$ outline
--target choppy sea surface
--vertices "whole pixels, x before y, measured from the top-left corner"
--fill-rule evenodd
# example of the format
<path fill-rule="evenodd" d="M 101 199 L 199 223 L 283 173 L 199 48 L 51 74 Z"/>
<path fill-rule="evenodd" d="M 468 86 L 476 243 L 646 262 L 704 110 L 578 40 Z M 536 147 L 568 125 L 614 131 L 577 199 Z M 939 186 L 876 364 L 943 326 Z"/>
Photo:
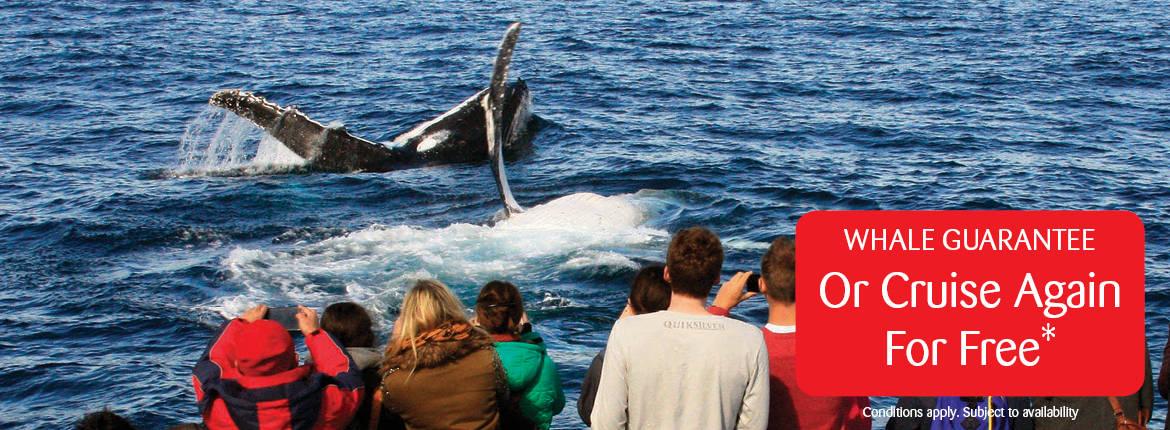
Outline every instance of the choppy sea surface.
<path fill-rule="evenodd" d="M 751 3 L 456 2 L 96 2 L 0 3 L 0 304 L 0 429 L 66 428 L 85 411 L 109 407 L 147 429 L 198 419 L 188 378 L 191 366 L 219 322 L 254 302 L 323 304 L 354 299 L 374 310 L 384 336 L 411 278 L 438 276 L 470 304 L 478 285 L 498 277 L 518 283 L 565 379 L 569 402 L 554 427 L 579 428 L 575 407 L 581 376 L 623 306 L 628 281 L 640 263 L 662 260 L 670 232 L 699 223 L 719 232 L 727 248 L 726 272 L 754 267 L 772 237 L 792 233 L 801 214 L 817 209 L 1125 209 L 1142 216 L 1147 234 L 1147 336 L 1156 370 L 1161 361 L 1170 305 L 1170 186 L 1170 6 L 1165 2 L 895 2 Z M 541 127 L 531 146 L 507 164 L 516 199 L 541 215 L 494 226 L 489 221 L 500 207 L 486 163 L 459 164 L 383 173 L 312 174 L 252 127 L 206 105 L 214 90 L 243 87 L 380 142 L 446 110 L 486 85 L 501 30 L 514 19 L 525 22 L 511 74 L 529 81 Z M 580 191 L 608 196 L 558 206 L 541 204 Z M 762 324 L 763 302 L 742 305 L 736 316 Z M 1153 428 L 1160 428 L 1167 409 L 1159 398 Z M 583 221 L 557 222 L 558 217 L 576 214 Z"/>

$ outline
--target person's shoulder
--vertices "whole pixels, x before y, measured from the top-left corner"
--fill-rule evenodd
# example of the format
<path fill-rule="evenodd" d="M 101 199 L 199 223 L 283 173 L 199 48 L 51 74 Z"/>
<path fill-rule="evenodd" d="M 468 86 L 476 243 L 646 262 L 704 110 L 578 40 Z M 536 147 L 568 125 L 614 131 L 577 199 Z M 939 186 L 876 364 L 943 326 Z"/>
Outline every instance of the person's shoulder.
<path fill-rule="evenodd" d="M 474 373 L 471 369 L 475 369 L 486 372 L 494 369 L 496 360 L 500 359 L 503 366 L 503 357 L 499 354 L 495 348 L 483 348 L 472 352 L 465 356 L 458 359 L 454 360 L 453 364 L 463 367 Z"/>
<path fill-rule="evenodd" d="M 749 323 L 728 317 L 724 317 L 728 321 L 727 330 L 751 339 L 757 339 L 761 342 L 763 342 L 763 333 L 761 327 L 756 326 Z"/>
<path fill-rule="evenodd" d="M 755 356 L 760 350 L 766 350 L 767 346 L 762 330 L 758 327 L 745 322 L 729 318 L 724 318 L 727 322 L 725 328 L 725 336 L 722 337 L 736 350 Z"/>
<path fill-rule="evenodd" d="M 591 362 L 591 366 L 600 366 L 603 362 L 606 351 L 606 347 L 602 347 L 599 351 L 594 357 Z"/>
<path fill-rule="evenodd" d="M 634 345 L 641 344 L 643 340 L 652 337 L 659 336 L 660 332 L 663 327 L 663 318 L 667 312 L 662 311 L 651 313 L 627 316 L 616 321 L 611 329 L 609 346 L 615 345 L 615 341 L 619 344 L 627 344 Z"/>
<path fill-rule="evenodd" d="M 509 342 L 500 342 L 496 343 L 495 348 L 501 359 L 506 361 L 510 360 L 520 362 L 535 362 L 539 363 L 546 354 L 546 349 L 541 345 L 532 344 L 518 341 L 511 341 Z"/>
<path fill-rule="evenodd" d="M 661 320 L 667 316 L 670 313 L 666 311 L 655 311 L 657 312 L 652 312 L 634 315 L 629 316 L 618 321 L 619 323 L 638 324 L 646 324 Z"/>
<path fill-rule="evenodd" d="M 651 327 L 660 324 L 664 311 L 642 314 L 628 316 L 617 320 L 614 324 L 612 329 L 614 333 Z"/>

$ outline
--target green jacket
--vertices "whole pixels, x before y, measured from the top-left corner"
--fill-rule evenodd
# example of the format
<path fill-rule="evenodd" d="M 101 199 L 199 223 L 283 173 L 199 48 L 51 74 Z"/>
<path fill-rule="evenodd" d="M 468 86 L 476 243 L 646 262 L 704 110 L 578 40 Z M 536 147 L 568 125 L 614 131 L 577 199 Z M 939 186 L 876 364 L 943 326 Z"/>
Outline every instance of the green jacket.
<path fill-rule="evenodd" d="M 554 416 L 561 412 L 565 404 L 565 397 L 555 363 L 548 357 L 545 345 L 537 334 L 530 332 L 521 336 L 519 341 L 496 342 L 496 349 L 504 369 L 512 398 L 517 399 L 521 414 L 542 430 L 548 429 Z"/>

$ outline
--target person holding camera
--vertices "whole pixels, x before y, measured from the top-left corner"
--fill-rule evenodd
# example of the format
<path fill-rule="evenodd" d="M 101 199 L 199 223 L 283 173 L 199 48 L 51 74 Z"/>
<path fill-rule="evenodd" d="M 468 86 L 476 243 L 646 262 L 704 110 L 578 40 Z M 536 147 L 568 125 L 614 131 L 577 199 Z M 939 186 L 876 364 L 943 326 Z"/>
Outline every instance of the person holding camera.
<path fill-rule="evenodd" d="M 362 400 L 363 386 L 361 373 L 339 342 L 319 327 L 316 310 L 299 305 L 296 317 L 299 330 L 304 336 L 307 348 L 313 358 L 313 363 L 299 365 L 291 336 L 285 326 L 264 317 L 268 314 L 268 306 L 258 305 L 224 324 L 192 370 L 197 403 L 207 429 L 343 429 L 348 425 Z"/>
<path fill-rule="evenodd" d="M 699 226 L 680 230 L 674 235 L 669 246 L 663 278 L 671 285 L 672 293 L 667 310 L 622 318 L 613 327 L 606 347 L 600 382 L 591 416 L 593 429 L 657 428 L 764 429 L 768 419 L 768 369 L 767 352 L 759 330 L 743 322 L 712 315 L 706 310 L 706 299 L 721 273 L 723 250 L 718 237 L 711 231 Z"/>
<path fill-rule="evenodd" d="M 782 236 L 775 239 L 761 261 L 761 275 L 758 279 L 758 291 L 765 296 L 769 310 L 768 323 L 762 328 L 768 353 L 770 380 L 770 407 L 768 429 L 867 430 L 871 428 L 871 419 L 862 415 L 863 408 L 870 406 L 868 397 L 816 397 L 803 394 L 796 381 L 795 286 L 795 241 L 791 238 Z M 721 287 L 710 309 L 712 313 L 727 316 L 730 310 L 756 293 L 746 290 L 748 278 L 753 278 L 749 272 L 740 272 Z"/>

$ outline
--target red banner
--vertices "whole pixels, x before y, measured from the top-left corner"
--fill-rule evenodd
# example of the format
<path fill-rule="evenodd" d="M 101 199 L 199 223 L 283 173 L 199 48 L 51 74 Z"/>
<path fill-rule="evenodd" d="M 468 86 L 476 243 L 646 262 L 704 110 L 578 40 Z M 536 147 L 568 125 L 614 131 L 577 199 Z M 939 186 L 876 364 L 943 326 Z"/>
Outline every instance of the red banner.
<path fill-rule="evenodd" d="M 798 384 L 811 395 L 937 396 L 942 395 L 1072 396 L 1129 395 L 1139 390 L 1144 374 L 1144 226 L 1135 214 L 1123 211 L 814 211 L 802 217 L 797 224 Z"/>

